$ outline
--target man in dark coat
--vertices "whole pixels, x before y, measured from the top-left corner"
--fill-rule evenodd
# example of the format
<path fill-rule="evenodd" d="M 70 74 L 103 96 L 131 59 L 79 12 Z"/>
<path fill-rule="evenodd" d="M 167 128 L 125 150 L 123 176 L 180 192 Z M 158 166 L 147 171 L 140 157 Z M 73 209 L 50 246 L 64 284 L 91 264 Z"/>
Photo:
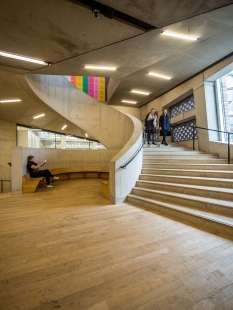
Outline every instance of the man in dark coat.
<path fill-rule="evenodd" d="M 167 114 L 167 109 L 164 109 L 163 112 L 164 113 L 160 116 L 159 121 L 160 136 L 163 136 L 163 139 L 161 143 L 166 145 L 166 146 L 168 145 L 166 141 L 166 138 L 171 129 L 170 124 L 170 120 L 168 115 Z"/>
<path fill-rule="evenodd" d="M 155 124 L 157 116 L 154 115 L 155 111 L 153 107 L 148 114 L 146 116 L 144 126 L 145 130 L 147 134 L 147 141 L 149 145 L 150 143 L 150 135 L 152 132 L 152 144 L 156 145 L 155 140 L 155 128 L 156 124 Z"/>

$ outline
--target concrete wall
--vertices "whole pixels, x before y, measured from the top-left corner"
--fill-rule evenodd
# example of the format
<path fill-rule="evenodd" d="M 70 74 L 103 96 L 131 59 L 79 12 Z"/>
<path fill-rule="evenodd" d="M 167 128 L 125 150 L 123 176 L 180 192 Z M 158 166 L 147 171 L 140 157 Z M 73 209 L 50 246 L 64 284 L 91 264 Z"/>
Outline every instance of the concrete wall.
<path fill-rule="evenodd" d="M 134 117 L 130 116 L 134 124 L 134 132 L 131 138 L 125 146 L 118 153 L 110 162 L 110 201 L 116 204 L 123 202 L 130 193 L 132 189 L 135 185 L 138 179 L 141 172 L 142 164 L 142 150 L 138 154 L 128 166 L 124 169 L 120 168 L 132 159 L 139 149 L 142 143 L 142 135 L 141 122 L 137 121 Z"/>
<path fill-rule="evenodd" d="M 11 178 L 11 169 L 8 163 L 11 162 L 11 147 L 16 145 L 16 124 L 11 122 L 0 120 L 0 180 L 10 180 Z M 11 185 L 10 182 L 3 182 L 3 192 L 10 192 Z M 1 187 L 1 183 L 0 181 L 0 185 Z"/>
<path fill-rule="evenodd" d="M 125 145 L 132 135 L 134 130 L 133 124 L 130 118 L 124 114 L 115 110 L 106 104 L 98 101 L 84 93 L 73 85 L 63 76 L 35 75 L 29 75 L 31 74 L 25 76 L 30 87 L 39 98 L 54 110 L 93 137 L 98 140 L 109 150 L 120 150 Z"/>
<path fill-rule="evenodd" d="M 161 113 L 163 107 L 170 106 L 168 105 L 176 99 L 187 93 L 193 92 L 195 104 L 195 110 L 190 111 L 191 115 L 180 115 L 176 118 L 184 119 L 193 115 L 196 119 L 197 126 L 206 128 L 217 129 L 218 124 L 217 119 L 217 113 L 215 105 L 215 95 L 213 89 L 213 83 L 208 82 L 218 78 L 218 72 L 220 71 L 224 74 L 226 74 L 226 70 L 230 71 L 231 65 L 233 62 L 233 56 L 232 56 L 203 72 L 160 97 L 152 101 L 140 109 L 141 115 L 141 119 L 143 119 L 150 109 L 153 107 Z M 195 141 L 195 148 L 204 151 L 208 153 L 211 152 L 216 151 L 210 141 L 218 138 L 216 134 L 212 133 L 208 133 L 208 131 L 198 129 L 198 145 Z M 225 151 L 221 151 L 221 158 L 227 158 L 227 154 Z M 185 141 L 180 144 L 186 145 L 186 144 L 190 147 L 192 142 L 189 141 L 185 142 Z M 173 122 L 177 120 L 171 119 L 171 122 Z M 209 80 L 206 82 L 204 81 Z"/>
<path fill-rule="evenodd" d="M 31 155 L 35 156 L 35 162 L 40 163 L 46 159 L 46 165 L 42 169 L 62 168 L 75 167 L 92 166 L 109 167 L 109 163 L 112 158 L 116 155 L 117 151 L 113 151 L 101 150 L 97 151 L 93 150 L 84 151 L 68 150 L 42 149 L 36 148 L 38 149 L 18 146 L 19 147 L 12 147 L 11 153 L 12 153 L 11 159 L 12 165 L 12 194 L 22 194 L 22 176 L 27 173 L 26 167 L 27 163 L 27 157 Z"/>
<path fill-rule="evenodd" d="M 125 113 L 133 116 L 140 120 L 141 120 L 141 116 L 140 109 L 138 108 L 129 107 L 117 106 L 110 106 L 113 108 L 123 113 Z"/>

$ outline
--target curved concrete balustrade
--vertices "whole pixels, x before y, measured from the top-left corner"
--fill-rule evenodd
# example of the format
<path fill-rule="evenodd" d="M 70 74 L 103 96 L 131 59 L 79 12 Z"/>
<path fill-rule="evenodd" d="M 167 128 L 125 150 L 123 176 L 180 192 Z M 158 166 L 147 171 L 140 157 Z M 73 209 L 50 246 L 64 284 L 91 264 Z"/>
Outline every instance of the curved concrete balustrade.
<path fill-rule="evenodd" d="M 110 160 L 110 198 L 111 202 L 118 203 L 122 202 L 130 192 L 137 180 L 141 170 L 142 162 L 142 157 L 140 153 L 129 166 L 124 170 L 119 167 L 125 164 L 136 152 L 140 145 L 141 141 L 141 122 L 134 117 L 116 110 L 107 105 L 96 100 L 86 94 L 75 87 L 63 76 L 35 75 L 28 74 L 26 77 L 28 84 L 36 95 L 51 108 L 74 124 L 76 125 L 98 140 L 106 147 L 108 151 L 115 151 L 118 153 Z"/>

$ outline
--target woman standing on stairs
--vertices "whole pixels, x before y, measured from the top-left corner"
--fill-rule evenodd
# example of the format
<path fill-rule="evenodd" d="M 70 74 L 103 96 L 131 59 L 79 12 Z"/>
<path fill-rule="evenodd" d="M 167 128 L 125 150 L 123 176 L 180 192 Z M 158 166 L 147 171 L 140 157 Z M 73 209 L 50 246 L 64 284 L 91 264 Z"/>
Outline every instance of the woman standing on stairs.
<path fill-rule="evenodd" d="M 147 138 L 148 146 L 150 143 L 150 135 L 152 132 L 152 144 L 156 145 L 155 140 L 155 134 L 156 120 L 157 116 L 153 113 L 155 113 L 155 109 L 153 108 L 152 107 L 150 111 L 146 116 L 144 126 L 145 130 L 147 134 Z"/>
<path fill-rule="evenodd" d="M 29 173 L 32 178 L 41 177 L 46 177 L 46 180 L 47 188 L 52 188 L 55 186 L 50 185 L 50 177 L 52 177 L 54 179 L 59 179 L 59 177 L 54 176 L 48 169 L 42 170 L 37 170 L 46 163 L 46 160 L 44 161 L 40 164 L 35 163 L 35 157 L 31 155 L 29 156 L 28 157 L 27 168 Z"/>
<path fill-rule="evenodd" d="M 168 115 L 167 114 L 167 109 L 163 109 L 163 114 L 160 116 L 159 121 L 160 136 L 163 136 L 163 139 L 161 143 L 166 145 L 166 146 L 168 145 L 166 141 L 166 138 L 171 129 L 170 124 L 170 120 Z"/>

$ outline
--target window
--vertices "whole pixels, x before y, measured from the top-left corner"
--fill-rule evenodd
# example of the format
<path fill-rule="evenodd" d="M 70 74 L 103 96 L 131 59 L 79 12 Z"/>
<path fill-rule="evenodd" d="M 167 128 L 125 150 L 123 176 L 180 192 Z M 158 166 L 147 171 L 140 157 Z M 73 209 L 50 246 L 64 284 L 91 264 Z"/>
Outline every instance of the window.
<path fill-rule="evenodd" d="M 218 101 L 219 116 L 220 130 L 227 132 L 231 132 L 232 133 L 230 136 L 230 141 L 233 142 L 233 71 L 232 71 L 227 74 L 216 80 L 216 85 Z M 222 134 L 222 140 L 225 142 L 229 141 L 228 140 L 228 134 Z"/>

